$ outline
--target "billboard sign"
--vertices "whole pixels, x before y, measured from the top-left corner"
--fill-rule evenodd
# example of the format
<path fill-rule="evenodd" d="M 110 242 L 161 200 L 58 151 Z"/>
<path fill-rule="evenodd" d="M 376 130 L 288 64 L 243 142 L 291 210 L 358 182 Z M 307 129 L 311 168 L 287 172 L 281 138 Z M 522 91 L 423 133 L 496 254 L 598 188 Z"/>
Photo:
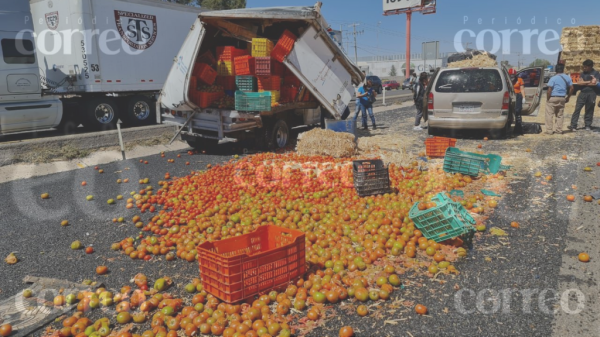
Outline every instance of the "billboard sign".
<path fill-rule="evenodd" d="M 417 7 L 421 7 L 423 4 L 423 0 L 383 0 L 383 12 L 399 10 L 404 10 Z"/>

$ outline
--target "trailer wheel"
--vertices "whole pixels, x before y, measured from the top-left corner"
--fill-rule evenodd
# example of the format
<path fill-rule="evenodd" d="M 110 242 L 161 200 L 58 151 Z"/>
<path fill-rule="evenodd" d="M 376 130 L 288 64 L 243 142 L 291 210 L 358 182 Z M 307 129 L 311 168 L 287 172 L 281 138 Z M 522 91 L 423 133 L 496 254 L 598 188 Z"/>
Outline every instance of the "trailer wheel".
<path fill-rule="evenodd" d="M 123 116 L 127 121 L 129 125 L 136 126 L 150 125 L 154 123 L 156 119 L 156 107 L 150 98 L 140 95 L 135 95 L 137 96 L 132 96 L 127 100 L 126 109 L 123 114 Z"/>
<path fill-rule="evenodd" d="M 98 130 L 109 130 L 114 129 L 119 118 L 119 111 L 115 99 L 107 97 L 90 98 L 86 105 L 86 121 L 84 125 L 89 129 Z"/>

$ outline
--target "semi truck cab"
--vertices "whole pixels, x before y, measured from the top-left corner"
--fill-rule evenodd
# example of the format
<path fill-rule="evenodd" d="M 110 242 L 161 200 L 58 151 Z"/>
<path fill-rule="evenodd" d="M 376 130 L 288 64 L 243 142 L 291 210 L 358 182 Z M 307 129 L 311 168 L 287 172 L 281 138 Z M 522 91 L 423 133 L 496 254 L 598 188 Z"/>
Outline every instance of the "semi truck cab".
<path fill-rule="evenodd" d="M 16 1 L 2 0 L 0 8 L 0 134 L 45 129 L 56 127 L 60 123 L 62 116 L 62 102 L 56 97 L 42 97 L 42 89 L 40 84 L 39 69 L 35 51 L 35 43 L 33 35 L 33 27 L 28 1 Z"/>

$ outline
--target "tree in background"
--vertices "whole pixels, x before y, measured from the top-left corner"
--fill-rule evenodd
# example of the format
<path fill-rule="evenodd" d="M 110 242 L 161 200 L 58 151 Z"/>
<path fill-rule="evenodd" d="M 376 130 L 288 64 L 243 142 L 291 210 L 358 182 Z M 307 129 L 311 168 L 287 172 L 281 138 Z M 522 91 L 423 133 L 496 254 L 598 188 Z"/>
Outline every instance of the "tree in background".
<path fill-rule="evenodd" d="M 540 66 L 544 68 L 552 64 L 550 61 L 544 59 L 540 59 L 536 58 L 533 62 L 529 64 L 529 67 L 533 67 Z"/>
<path fill-rule="evenodd" d="M 167 0 L 165 1 L 188 5 L 196 5 L 206 9 L 219 10 L 233 9 L 240 8 L 246 8 L 246 0 Z"/>
<path fill-rule="evenodd" d="M 397 71 L 395 65 L 392 65 L 389 75 L 390 76 L 397 76 Z"/>

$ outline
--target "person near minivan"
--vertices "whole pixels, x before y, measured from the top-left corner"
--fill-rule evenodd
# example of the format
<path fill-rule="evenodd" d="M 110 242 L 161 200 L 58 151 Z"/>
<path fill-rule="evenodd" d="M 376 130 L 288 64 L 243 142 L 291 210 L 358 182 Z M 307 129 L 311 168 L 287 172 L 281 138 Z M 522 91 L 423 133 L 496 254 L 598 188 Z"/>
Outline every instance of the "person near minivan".
<path fill-rule="evenodd" d="M 409 87 L 410 85 L 410 90 L 414 90 L 415 85 L 416 85 L 418 80 L 417 78 L 417 74 L 414 72 L 413 72 L 410 78 Z"/>
<path fill-rule="evenodd" d="M 522 108 L 525 101 L 524 97 L 525 89 L 525 85 L 523 79 L 519 76 L 517 74 L 516 70 L 512 69 L 509 69 L 509 72 L 516 96 L 515 109 L 515 122 L 514 135 L 523 135 L 522 122 Z"/>
<path fill-rule="evenodd" d="M 564 64 L 559 64 L 555 66 L 556 73 L 548 82 L 546 110 L 545 114 L 546 134 L 550 135 L 555 134 L 562 134 L 563 119 L 565 104 L 569 102 L 573 90 L 571 90 L 573 83 L 570 77 L 564 74 Z"/>
<path fill-rule="evenodd" d="M 574 132 L 576 131 L 581 111 L 585 106 L 585 113 L 584 118 L 585 126 L 585 130 L 591 130 L 596 98 L 599 93 L 600 95 L 600 89 L 597 85 L 600 81 L 600 73 L 594 69 L 594 62 L 588 59 L 583 62 L 583 71 L 580 75 L 580 79 L 574 84 L 574 88 L 581 91 L 577 97 L 576 106 L 571 118 L 571 122 L 568 129 Z"/>
<path fill-rule="evenodd" d="M 366 84 L 359 88 L 357 96 L 357 102 L 360 106 L 362 113 L 362 127 L 364 130 L 368 130 L 367 119 L 366 114 L 368 113 L 372 122 L 373 129 L 376 129 L 376 125 L 375 118 L 373 112 L 373 107 L 372 105 L 377 95 L 373 87 L 373 84 L 371 80 L 367 80 Z M 356 121 L 358 116 L 357 112 L 354 117 L 354 121 Z"/>
<path fill-rule="evenodd" d="M 415 121 L 415 125 L 413 130 L 423 130 L 424 128 L 420 126 L 421 120 L 424 116 L 423 115 L 423 103 L 425 92 L 428 82 L 428 78 L 427 73 L 423 72 L 419 75 L 419 79 L 415 87 L 413 94 L 413 98 L 415 106 L 417 111 Z"/>

